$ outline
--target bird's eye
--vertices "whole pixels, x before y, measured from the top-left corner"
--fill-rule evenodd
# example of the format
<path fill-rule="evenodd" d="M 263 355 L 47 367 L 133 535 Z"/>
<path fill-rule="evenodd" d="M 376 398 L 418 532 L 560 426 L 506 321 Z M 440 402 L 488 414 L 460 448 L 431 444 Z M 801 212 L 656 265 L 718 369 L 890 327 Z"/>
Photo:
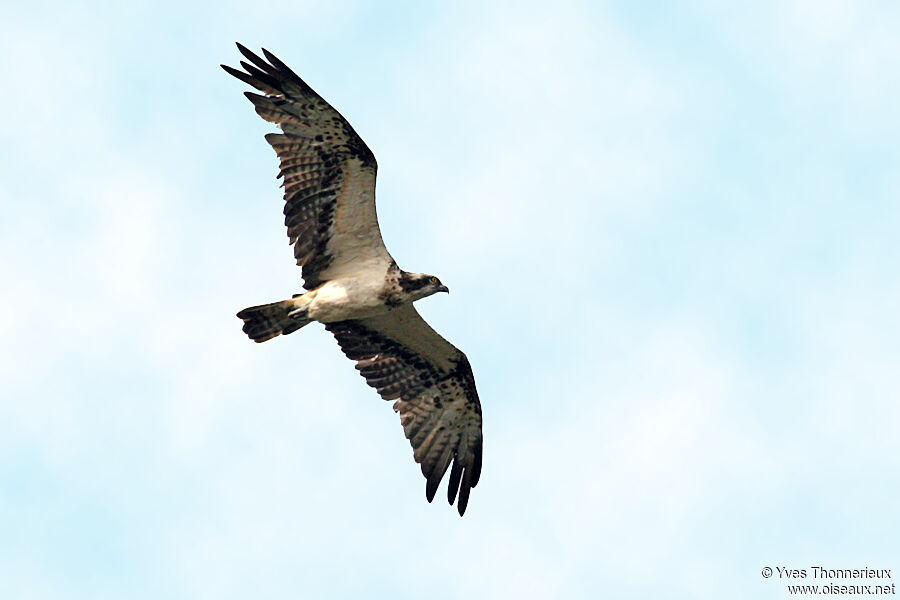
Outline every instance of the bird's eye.
<path fill-rule="evenodd" d="M 433 275 L 430 279 L 431 283 L 438 283 L 438 278 L 434 276 Z"/>

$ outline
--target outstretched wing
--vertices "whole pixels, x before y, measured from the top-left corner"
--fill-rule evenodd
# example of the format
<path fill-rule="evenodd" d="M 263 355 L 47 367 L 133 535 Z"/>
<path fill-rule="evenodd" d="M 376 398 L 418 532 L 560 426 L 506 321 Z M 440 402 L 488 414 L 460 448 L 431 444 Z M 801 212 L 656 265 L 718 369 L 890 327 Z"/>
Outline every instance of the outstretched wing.
<path fill-rule="evenodd" d="M 246 72 L 222 65 L 227 72 L 266 94 L 245 93 L 262 118 L 278 125 L 283 134 L 271 133 L 265 136 L 280 158 L 279 178 L 284 179 L 285 223 L 297 264 L 301 266 L 306 289 L 311 289 L 332 278 L 364 270 L 386 270 L 392 260 L 384 245 L 377 222 L 375 204 L 376 161 L 372 152 L 344 118 L 273 54 L 263 49 L 267 62 L 238 43 L 239 50 L 250 62 L 240 61 Z"/>
<path fill-rule="evenodd" d="M 325 324 L 327 329 L 333 333 L 346 356 L 357 362 L 357 369 L 385 400 L 395 400 L 394 410 L 399 412 L 404 431 L 414 450 L 414 458 L 427 480 L 426 497 L 431 502 L 444 475 L 451 464 L 447 499 L 452 505 L 458 495 L 457 509 L 461 516 L 465 512 L 471 488 L 475 487 L 479 479 L 482 461 L 482 425 L 481 408 L 471 368 L 465 355 L 435 332 L 409 303 L 378 317 Z"/>

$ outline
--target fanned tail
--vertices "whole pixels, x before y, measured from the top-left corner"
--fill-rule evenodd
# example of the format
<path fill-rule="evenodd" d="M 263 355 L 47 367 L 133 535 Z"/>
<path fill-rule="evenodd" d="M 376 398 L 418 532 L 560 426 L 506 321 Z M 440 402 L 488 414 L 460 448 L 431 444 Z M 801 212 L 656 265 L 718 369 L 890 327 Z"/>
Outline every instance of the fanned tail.
<path fill-rule="evenodd" d="M 293 299 L 246 308 L 237 313 L 237 317 L 244 321 L 243 330 L 253 341 L 260 343 L 281 335 L 287 335 L 299 329 L 311 321 L 305 317 L 305 310 L 298 307 Z"/>

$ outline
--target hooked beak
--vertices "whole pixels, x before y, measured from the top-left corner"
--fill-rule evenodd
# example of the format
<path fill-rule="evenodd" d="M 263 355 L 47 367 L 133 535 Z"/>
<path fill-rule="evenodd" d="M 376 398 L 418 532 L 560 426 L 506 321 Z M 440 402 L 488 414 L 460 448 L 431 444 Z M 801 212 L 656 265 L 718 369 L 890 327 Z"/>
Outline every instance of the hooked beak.
<path fill-rule="evenodd" d="M 442 285 L 438 288 L 439 293 L 440 292 L 444 292 L 449 293 L 449 289 L 446 286 Z"/>

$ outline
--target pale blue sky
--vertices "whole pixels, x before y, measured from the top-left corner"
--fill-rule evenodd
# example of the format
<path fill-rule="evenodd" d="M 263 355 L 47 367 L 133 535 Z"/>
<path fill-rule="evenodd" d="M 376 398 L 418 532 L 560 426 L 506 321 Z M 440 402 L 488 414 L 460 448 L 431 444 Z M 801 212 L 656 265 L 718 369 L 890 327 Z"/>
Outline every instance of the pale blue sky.
<path fill-rule="evenodd" d="M 796 0 L 776 2 L 331 3 L 286 1 L 267 3 L 34 3 L 5 6 L 0 13 L 0 64 L 6 83 L 0 98 L 0 277 L 0 598 L 100 598 L 787 598 L 784 582 L 760 577 L 763 566 L 899 567 L 900 285 L 900 112 L 900 12 L 893 3 Z M 470 357 L 485 409 L 485 464 L 464 519 L 438 498 L 431 506 L 396 416 L 365 384 L 320 326 L 258 346 L 244 338 L 235 311 L 300 291 L 283 229 L 274 155 L 261 136 L 269 130 L 218 64 L 238 61 L 234 41 L 274 51 L 350 120 L 379 158 L 379 215 L 388 247 L 404 269 L 437 273 L 453 293 L 420 302 L 421 313 Z"/>

